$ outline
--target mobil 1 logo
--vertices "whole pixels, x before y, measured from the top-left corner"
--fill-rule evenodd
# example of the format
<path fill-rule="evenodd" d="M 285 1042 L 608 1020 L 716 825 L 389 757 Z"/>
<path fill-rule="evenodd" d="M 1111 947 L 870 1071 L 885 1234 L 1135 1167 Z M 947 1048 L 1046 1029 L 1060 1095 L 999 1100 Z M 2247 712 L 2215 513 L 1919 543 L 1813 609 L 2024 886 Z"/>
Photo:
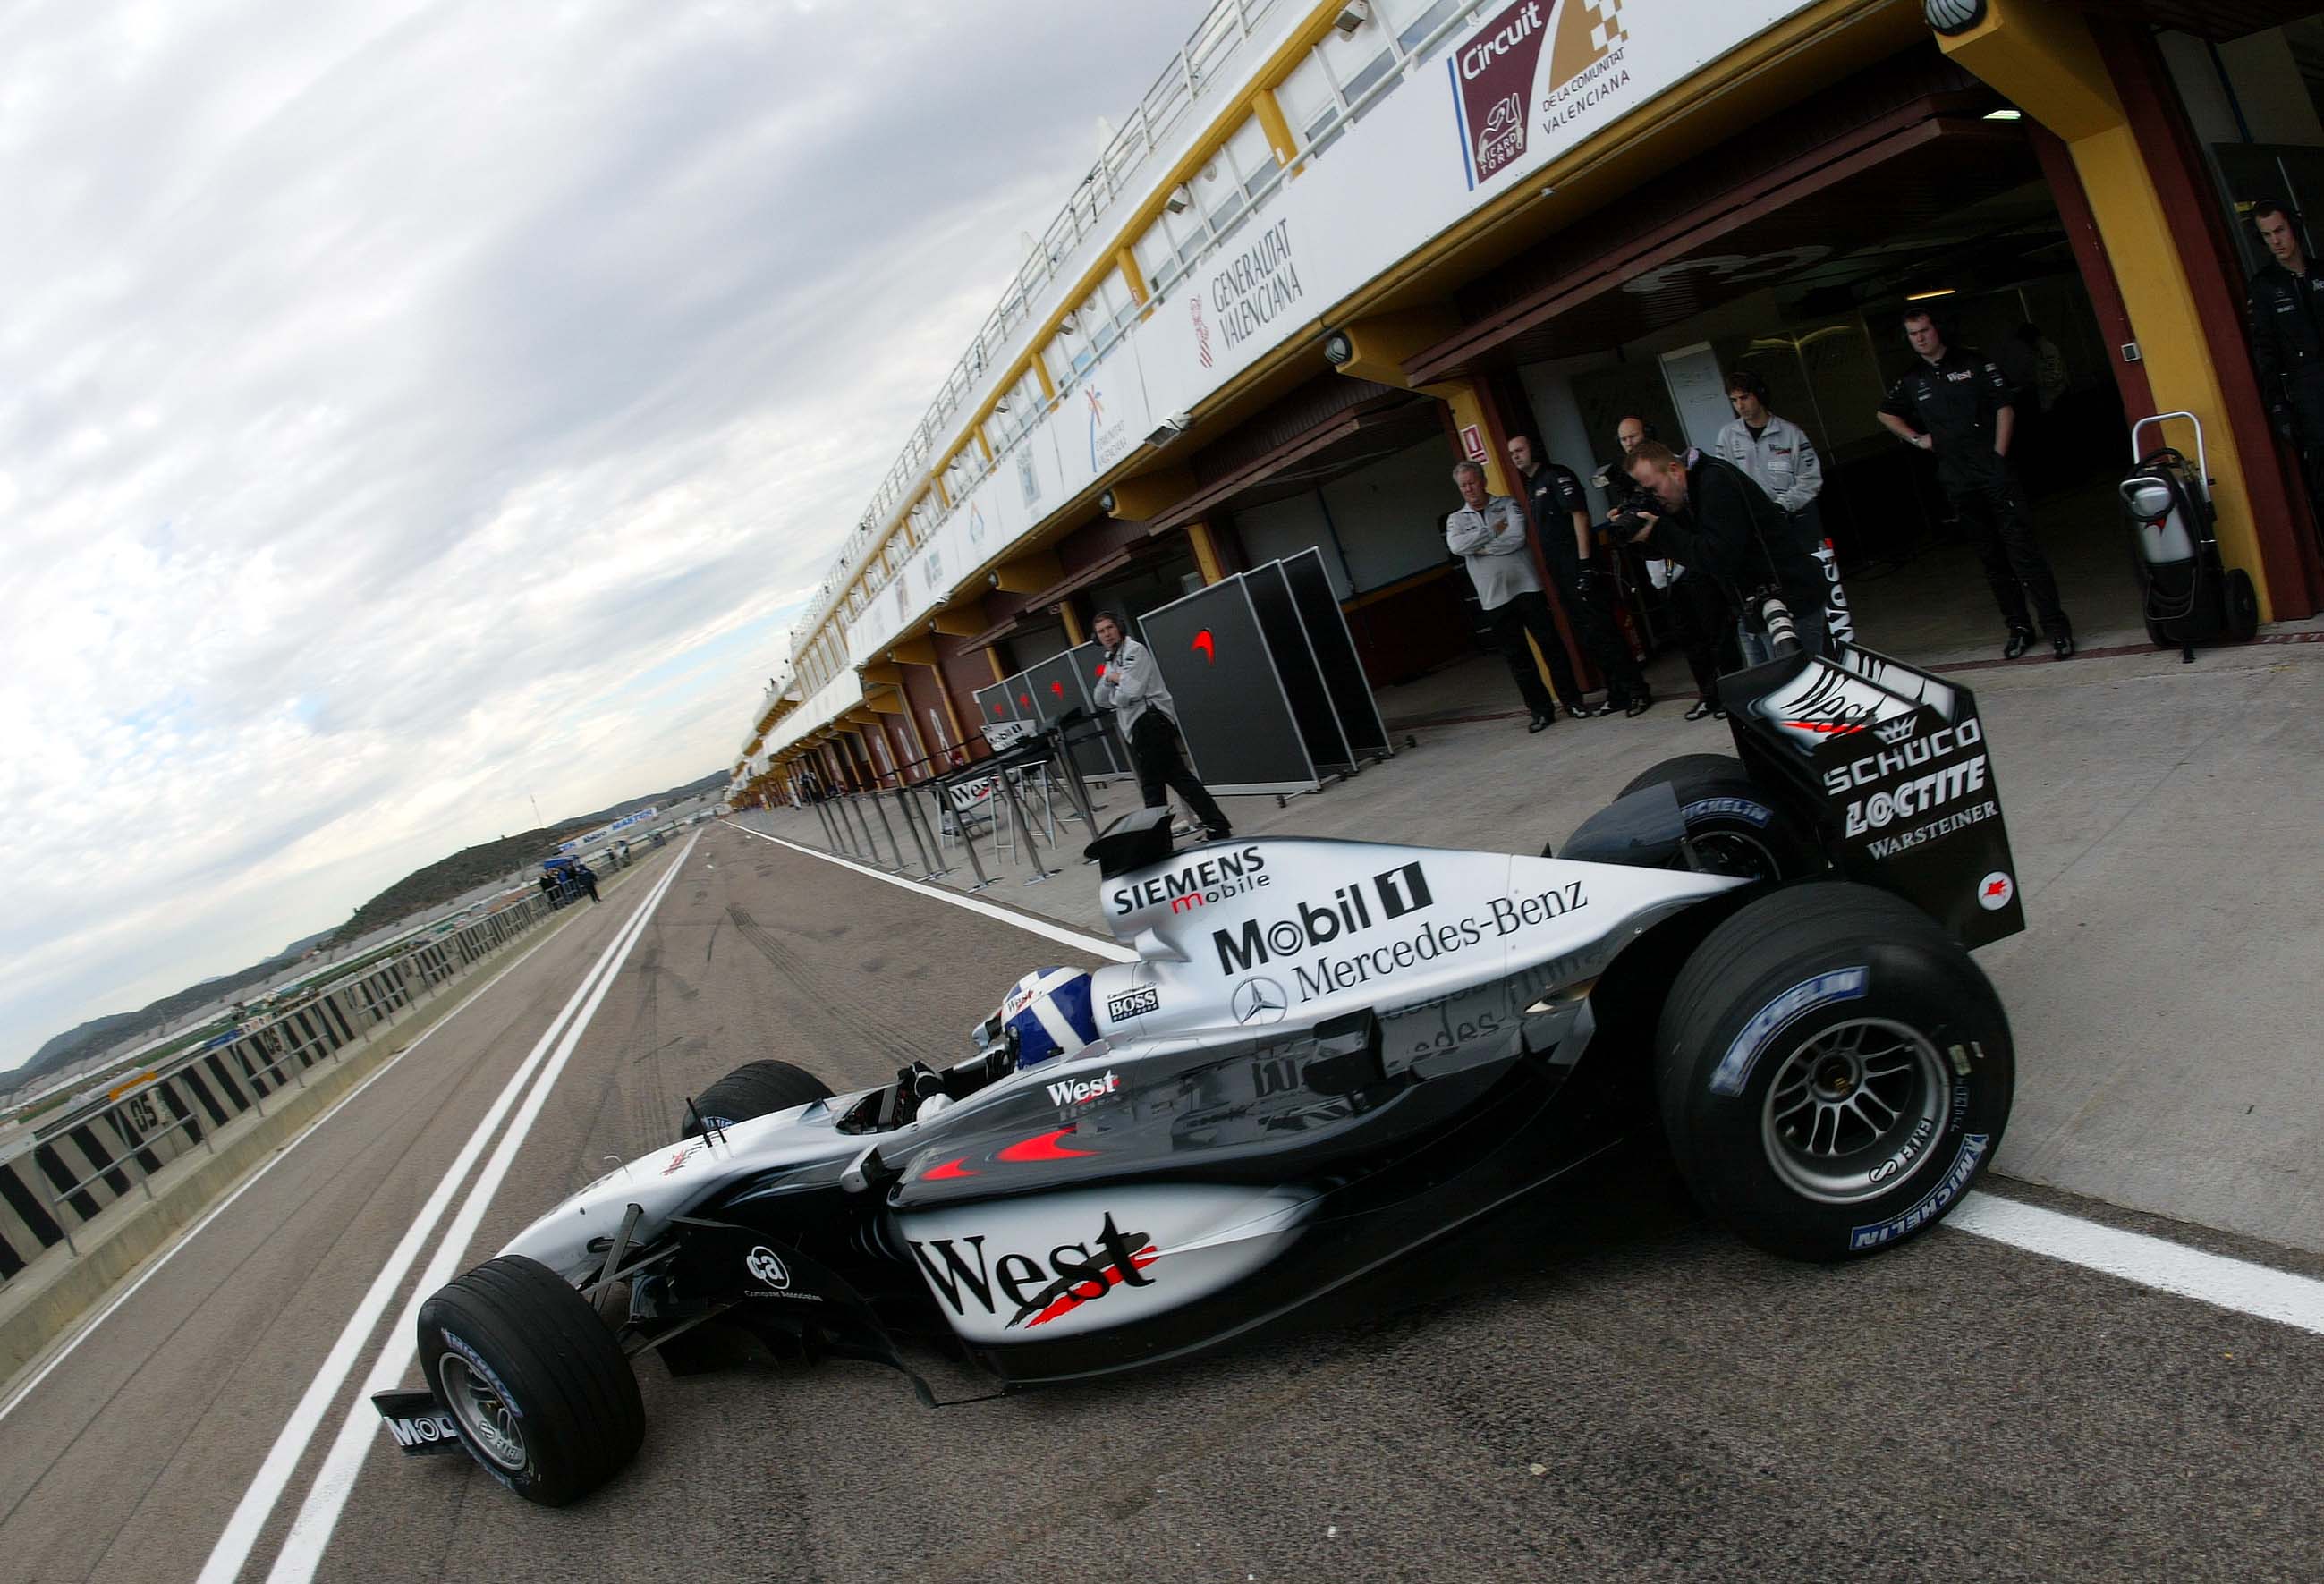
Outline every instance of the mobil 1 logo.
<path fill-rule="evenodd" d="M 1369 882 L 1339 887 L 1321 904 L 1300 899 L 1291 915 L 1272 920 L 1245 919 L 1240 926 L 1213 931 L 1213 940 L 1222 974 L 1241 974 L 1277 958 L 1295 958 L 1314 948 L 1362 933 L 1380 924 L 1431 906 L 1434 899 L 1423 865 L 1415 861 L 1373 876 Z"/>

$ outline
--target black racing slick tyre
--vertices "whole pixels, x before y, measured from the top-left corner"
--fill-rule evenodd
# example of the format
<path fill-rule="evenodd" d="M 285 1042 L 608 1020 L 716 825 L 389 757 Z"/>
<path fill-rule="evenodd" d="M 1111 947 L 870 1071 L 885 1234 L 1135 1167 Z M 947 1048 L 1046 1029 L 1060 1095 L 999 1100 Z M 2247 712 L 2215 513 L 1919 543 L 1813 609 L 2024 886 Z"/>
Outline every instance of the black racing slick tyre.
<path fill-rule="evenodd" d="M 1669 783 L 1678 801 L 1690 841 L 1699 861 L 1712 872 L 1753 879 L 1794 879 L 1821 871 L 1826 866 L 1813 832 L 1768 797 L 1753 781 L 1740 760 L 1726 755 L 1690 754 L 1664 760 L 1638 775 L 1622 788 L 1622 797 L 1659 783 Z"/>
<path fill-rule="evenodd" d="M 694 1101 L 694 1115 L 682 1119 L 681 1137 L 699 1136 L 696 1115 L 705 1126 L 725 1127 L 830 1097 L 834 1091 L 818 1077 L 789 1063 L 769 1059 L 745 1064 L 708 1087 Z"/>
<path fill-rule="evenodd" d="M 630 1461 L 642 1441 L 645 1417 L 634 1373 L 618 1341 L 586 1300 L 549 1268 L 529 1258 L 503 1255 L 456 1278 L 428 1299 L 419 1315 L 419 1353 L 429 1386 L 453 1419 L 464 1447 L 484 1470 L 522 1498 L 545 1506 L 563 1506 L 598 1487 Z"/>
<path fill-rule="evenodd" d="M 1665 1004 L 1655 1045 L 1655 1078 L 1667 1137 L 1693 1195 L 1711 1215 L 1768 1251 L 1813 1261 L 1848 1258 L 1894 1246 L 1934 1224 L 1959 1201 L 1997 1150 L 2012 1104 L 2015 1053 L 1998 996 L 1970 956 L 1929 917 L 1893 895 L 1853 883 L 1820 882 L 1784 888 L 1748 903 L 1707 935 L 1679 972 Z"/>

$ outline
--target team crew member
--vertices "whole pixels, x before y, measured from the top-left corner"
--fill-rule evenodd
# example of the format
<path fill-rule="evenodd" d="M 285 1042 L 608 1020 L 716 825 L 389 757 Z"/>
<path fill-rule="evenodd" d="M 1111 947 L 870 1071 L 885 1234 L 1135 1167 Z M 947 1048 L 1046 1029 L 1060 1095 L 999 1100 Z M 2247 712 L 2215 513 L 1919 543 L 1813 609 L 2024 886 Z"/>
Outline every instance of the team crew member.
<path fill-rule="evenodd" d="M 2016 658 L 2034 640 L 2029 598 L 2059 660 L 2070 658 L 2076 647 L 2051 568 L 2034 537 L 2023 486 L 2008 459 L 2015 420 L 2011 387 L 1997 366 L 1972 350 L 1949 348 L 1932 315 L 1917 309 L 1904 316 L 1903 329 L 1922 364 L 1898 381 L 1878 410 L 1879 420 L 1899 437 L 1937 456 L 1938 478 L 1971 539 L 2009 632 L 2003 658 Z"/>
<path fill-rule="evenodd" d="M 2271 199 L 2256 204 L 2253 211 L 2260 235 L 2273 258 L 2252 275 L 2247 293 L 2254 359 L 2277 436 L 2298 449 L 2312 504 L 2324 510 L 2324 279 L 2311 269 L 2300 237 L 2298 216 L 2282 202 Z"/>
<path fill-rule="evenodd" d="M 1183 757 L 1173 701 L 1146 646 L 1127 638 L 1120 618 L 1111 612 L 1099 612 L 1092 631 L 1107 656 L 1093 695 L 1099 707 L 1113 710 L 1128 741 L 1145 807 L 1167 806 L 1168 790 L 1176 790 L 1203 825 L 1207 840 L 1223 840 L 1231 833 L 1228 820 L 1210 793 L 1192 773 Z"/>
<path fill-rule="evenodd" d="M 1618 707 L 1633 718 L 1651 707 L 1652 695 L 1636 658 L 1618 635 L 1609 618 L 1598 571 L 1592 565 L 1591 518 L 1580 480 L 1570 469 L 1539 457 L 1529 437 L 1516 434 L 1507 443 L 1508 455 L 1523 479 L 1528 504 L 1559 598 L 1586 653 L 1608 679 L 1608 702 L 1594 709 L 1569 701 L 1566 711 L 1576 717 L 1609 714 Z"/>
<path fill-rule="evenodd" d="M 1528 732 L 1537 732 L 1556 723 L 1557 703 L 1544 684 L 1525 640 L 1529 634 L 1548 668 L 1558 695 L 1573 702 L 1581 696 L 1531 558 L 1526 520 L 1512 497 L 1489 495 L 1480 465 L 1464 460 L 1452 473 L 1465 504 L 1445 519 L 1447 547 L 1463 557 L 1480 604 L 1491 623 L 1495 640 L 1530 712 Z"/>
<path fill-rule="evenodd" d="M 1817 500 L 1824 481 L 1820 457 L 1808 436 L 1795 424 L 1772 413 L 1766 405 L 1768 391 L 1764 381 L 1753 371 L 1740 369 L 1729 376 L 1727 392 L 1736 419 L 1721 430 L 1716 454 L 1743 470 L 1769 494 L 1788 518 L 1803 548 L 1817 560 L 1829 585 L 1823 601 L 1826 627 L 1835 641 L 1853 641 L 1854 629 L 1832 547 L 1821 529 Z"/>
<path fill-rule="evenodd" d="M 1789 607 L 1803 652 L 1820 655 L 1826 648 L 1821 606 L 1823 581 L 1815 562 L 1803 550 L 1784 515 L 1768 495 L 1731 463 L 1695 449 L 1680 457 L 1660 443 L 1646 442 L 1631 454 L 1628 465 L 1631 477 L 1654 495 L 1661 512 L 1637 512 L 1645 524 L 1630 542 L 1682 563 L 1689 578 L 1703 577 L 1722 594 L 1726 617 L 1750 631 L 1752 648 L 1764 649 L 1765 642 L 1750 595 L 1772 585 Z M 1747 663 L 1766 658 L 1766 655 L 1745 650 Z"/>
<path fill-rule="evenodd" d="M 579 864 L 576 869 L 575 875 L 579 884 L 585 890 L 593 903 L 602 901 L 597 888 L 595 872 L 585 864 Z"/>
<path fill-rule="evenodd" d="M 1692 723 L 1707 717 L 1724 720 L 1727 713 L 1718 699 L 1717 685 L 1723 669 L 1739 668 L 1739 660 L 1730 654 L 1733 626 L 1727 617 L 1725 598 L 1707 577 L 1690 579 L 1682 566 L 1655 552 L 1646 558 L 1648 579 L 1665 591 L 1675 633 L 1697 690 L 1697 699 L 1683 717 Z M 1610 515 L 1661 510 L 1651 493 L 1641 488 L 1627 473 L 1628 459 L 1643 444 L 1659 437 L 1654 426 L 1636 415 L 1622 418 L 1616 430 L 1621 458 L 1600 468 L 1592 483 L 1608 492 L 1613 504 Z"/>

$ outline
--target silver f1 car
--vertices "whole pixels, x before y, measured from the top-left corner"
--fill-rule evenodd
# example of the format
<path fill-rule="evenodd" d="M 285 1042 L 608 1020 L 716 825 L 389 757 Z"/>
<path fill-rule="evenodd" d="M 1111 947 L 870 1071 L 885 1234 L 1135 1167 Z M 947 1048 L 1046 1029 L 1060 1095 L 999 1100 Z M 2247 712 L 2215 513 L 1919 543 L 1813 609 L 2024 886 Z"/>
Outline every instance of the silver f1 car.
<path fill-rule="evenodd" d="M 947 1068 L 916 1063 L 886 1086 L 842 1095 L 788 1064 L 753 1062 L 692 1102 L 680 1138 L 586 1186 L 422 1306 L 419 1342 L 429 1388 L 374 1399 L 407 1451 L 466 1451 L 520 1496 L 560 1504 L 599 1486 L 631 1459 L 644 1432 L 632 1357 L 650 1350 L 685 1369 L 723 1327 L 785 1351 L 878 1359 L 912 1376 L 896 1338 L 930 1338 L 1015 1385 L 1084 1377 L 1176 1357 L 1250 1331 L 1658 1127 L 1702 1205 L 1754 1243 L 1803 1259 L 1840 1259 L 1892 1248 L 1940 1220 L 1993 1156 L 2011 1107 L 2014 1051 L 1998 998 L 1964 949 L 2024 927 L 1997 793 L 1969 691 L 1859 649 L 1829 659 L 1782 658 L 1725 681 L 1738 757 L 1692 755 L 1652 769 L 1552 857 L 1280 837 L 1174 850 L 1162 810 L 1127 817 L 1093 843 L 1105 917 L 1135 962 L 1027 975 L 977 1032 L 981 1053 Z"/>

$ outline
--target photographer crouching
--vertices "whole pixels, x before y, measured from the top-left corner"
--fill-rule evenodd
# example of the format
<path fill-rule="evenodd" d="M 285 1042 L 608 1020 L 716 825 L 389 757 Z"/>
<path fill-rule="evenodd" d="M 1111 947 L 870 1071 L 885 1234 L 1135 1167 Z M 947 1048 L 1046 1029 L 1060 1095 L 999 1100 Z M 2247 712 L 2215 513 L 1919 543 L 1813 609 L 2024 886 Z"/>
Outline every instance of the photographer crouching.
<path fill-rule="evenodd" d="M 1724 603 L 1726 619 L 1736 624 L 1746 667 L 1765 662 L 1771 655 L 1762 609 L 1769 597 L 1777 595 L 1788 605 L 1800 647 L 1808 655 L 1825 653 L 1829 644 L 1822 610 L 1825 582 L 1818 564 L 1801 547 L 1782 510 L 1747 474 L 1720 458 L 1691 449 L 1683 459 L 1661 443 L 1648 441 L 1635 448 L 1623 464 L 1630 477 L 1663 508 L 1660 512 L 1635 509 L 1617 515 L 1609 525 L 1625 541 L 1676 562 L 1692 576 L 1707 576 Z"/>

